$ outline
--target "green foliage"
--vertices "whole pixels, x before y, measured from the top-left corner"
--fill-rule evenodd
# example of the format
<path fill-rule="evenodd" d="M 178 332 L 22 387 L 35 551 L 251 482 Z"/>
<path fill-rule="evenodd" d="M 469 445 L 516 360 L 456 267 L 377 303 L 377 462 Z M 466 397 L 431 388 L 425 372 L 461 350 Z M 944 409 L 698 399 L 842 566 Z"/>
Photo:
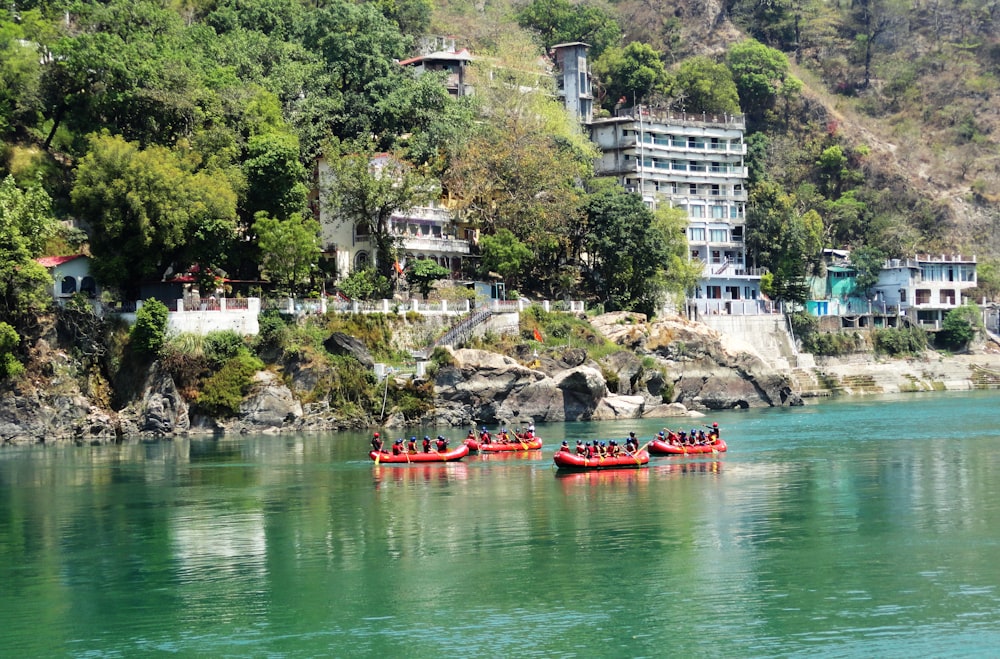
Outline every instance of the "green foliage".
<path fill-rule="evenodd" d="M 287 220 L 274 219 L 261 212 L 256 215 L 253 230 L 257 234 L 261 255 L 261 265 L 266 276 L 277 284 L 279 292 L 295 295 L 304 292 L 310 280 L 312 274 L 316 271 L 321 252 L 319 241 L 320 226 L 316 220 L 293 212 Z"/>
<path fill-rule="evenodd" d="M 763 121 L 767 119 L 767 113 L 774 108 L 780 98 L 789 101 L 797 96 L 802 87 L 802 83 L 790 73 L 790 67 L 787 57 L 779 51 L 764 45 L 752 38 L 732 45 L 727 54 L 727 63 L 730 69 L 739 94 L 741 107 L 751 121 Z"/>
<path fill-rule="evenodd" d="M 449 269 L 442 266 L 430 259 L 419 259 L 408 264 L 407 273 L 407 278 L 418 290 L 426 301 L 435 282 L 450 275 Z"/>
<path fill-rule="evenodd" d="M 501 227 L 494 235 L 484 235 L 480 241 L 480 248 L 482 257 L 480 267 L 480 276 L 489 277 L 491 272 L 498 274 L 510 285 L 517 285 L 532 259 L 534 253 L 509 230 Z"/>
<path fill-rule="evenodd" d="M 192 166 L 191 159 L 198 157 L 185 149 L 171 150 L 157 145 L 141 150 L 137 144 L 106 134 L 92 136 L 88 153 L 79 163 L 71 196 L 76 212 L 90 220 L 95 275 L 104 283 L 136 294 L 139 282 L 152 278 L 158 279 L 170 264 L 177 272 L 196 262 L 205 270 L 223 262 L 235 237 L 236 196 L 225 177 Z"/>
<path fill-rule="evenodd" d="M 684 99 L 684 109 L 690 112 L 704 112 L 714 114 L 736 114 L 740 112 L 739 97 L 731 72 L 724 64 L 717 63 L 705 56 L 696 56 L 685 60 L 680 64 L 676 76 L 676 93 Z"/>
<path fill-rule="evenodd" d="M 599 57 L 607 48 L 618 44 L 622 36 L 622 29 L 612 13 L 597 4 L 586 2 L 574 4 L 566 0 L 531 0 L 518 11 L 516 18 L 521 26 L 538 32 L 542 36 L 543 45 L 546 50 L 559 43 L 582 42 L 590 44 L 590 53 L 592 57 Z"/>
<path fill-rule="evenodd" d="M 863 296 L 867 296 L 872 287 L 878 282 L 879 276 L 886 259 L 886 255 L 879 248 L 865 246 L 853 250 L 850 255 L 850 262 L 856 272 L 855 281 L 856 291 Z"/>
<path fill-rule="evenodd" d="M 240 354 L 247 351 L 247 346 L 243 336 L 232 330 L 215 330 L 205 335 L 203 343 L 204 355 L 212 365 L 219 366 Z"/>
<path fill-rule="evenodd" d="M 892 328 L 876 329 L 873 333 L 875 350 L 880 353 L 892 356 L 900 356 L 918 354 L 927 349 L 927 333 L 919 327 L 907 327 L 903 328 Z"/>
<path fill-rule="evenodd" d="M 804 350 L 815 355 L 828 356 L 837 356 L 861 352 L 867 350 L 867 345 L 861 334 L 857 332 L 840 332 L 824 333 L 818 332 L 803 339 L 802 346 Z"/>
<path fill-rule="evenodd" d="M 593 74 L 600 80 L 606 90 L 606 94 L 603 104 L 606 109 L 612 109 L 617 103 L 622 102 L 628 106 L 649 101 L 654 95 L 665 96 L 671 93 L 674 81 L 666 70 L 658 54 L 650 45 L 638 42 L 632 42 L 623 48 L 619 47 L 608 48 L 592 65 Z"/>
<path fill-rule="evenodd" d="M 357 232 L 368 235 L 374 246 L 375 267 L 378 275 L 392 281 L 397 275 L 394 266 L 398 259 L 396 240 L 391 227 L 391 219 L 394 213 L 405 213 L 416 205 L 434 198 L 440 186 L 402 160 L 400 155 L 376 154 L 371 143 L 345 143 L 328 155 L 329 176 L 323 186 L 328 209 L 341 223 L 354 228 Z"/>
<path fill-rule="evenodd" d="M 338 283 L 340 291 L 349 298 L 360 300 L 385 299 L 391 295 L 391 286 L 388 278 L 377 273 L 374 268 L 363 268 L 352 272 Z"/>
<path fill-rule="evenodd" d="M 652 317 L 662 303 L 667 287 L 665 267 L 672 254 L 671 246 L 678 243 L 685 245 L 683 235 L 669 229 L 669 225 L 659 223 L 638 195 L 628 193 L 621 189 L 605 189 L 592 194 L 586 206 L 587 218 L 587 231 L 584 243 L 588 261 L 585 274 L 596 296 L 610 310 L 639 311 Z"/>
<path fill-rule="evenodd" d="M 412 379 L 404 379 L 400 387 L 395 380 L 390 383 L 390 391 L 393 410 L 402 414 L 405 419 L 409 421 L 417 420 L 433 409 L 434 389 L 433 382 L 429 380 L 421 382 L 417 382 Z"/>
<path fill-rule="evenodd" d="M 131 344 L 136 351 L 156 358 L 160 353 L 165 341 L 167 323 L 169 311 L 163 303 L 155 299 L 147 299 L 136 313 L 136 321 L 130 332 L 130 338 Z"/>
<path fill-rule="evenodd" d="M 258 333 L 254 340 L 254 347 L 259 355 L 271 351 L 278 349 L 284 344 L 288 333 L 288 326 L 283 316 L 275 311 L 264 311 L 258 317 Z"/>
<path fill-rule="evenodd" d="M 0 322 L 0 379 L 14 379 L 20 376 L 24 370 L 23 364 L 17 359 L 16 352 L 20 343 L 20 337 L 13 327 L 5 322 Z"/>
<path fill-rule="evenodd" d="M 197 406 L 213 416 L 232 416 L 237 414 L 244 396 L 249 392 L 255 373 L 264 368 L 264 364 L 257 358 L 244 351 L 226 362 L 203 382 L 197 400 Z"/>
<path fill-rule="evenodd" d="M 976 305 L 967 303 L 948 312 L 943 320 L 941 330 L 935 335 L 935 343 L 949 350 L 957 350 L 964 349 L 982 327 L 981 312 Z"/>
<path fill-rule="evenodd" d="M 281 219 L 289 219 L 305 210 L 308 190 L 305 184 L 306 172 L 300 160 L 299 139 L 293 134 L 282 131 L 272 131 L 253 136 L 248 140 L 243 167 L 247 190 L 245 204 L 248 215 L 256 217 L 259 212 Z"/>
<path fill-rule="evenodd" d="M 17 186 L 12 177 L 8 176 L 0 185 L 0 322 L 8 321 L 18 327 L 50 303 L 52 280 L 44 268 L 34 260 L 54 222 L 50 215 L 48 195 L 38 186 L 24 191 Z"/>

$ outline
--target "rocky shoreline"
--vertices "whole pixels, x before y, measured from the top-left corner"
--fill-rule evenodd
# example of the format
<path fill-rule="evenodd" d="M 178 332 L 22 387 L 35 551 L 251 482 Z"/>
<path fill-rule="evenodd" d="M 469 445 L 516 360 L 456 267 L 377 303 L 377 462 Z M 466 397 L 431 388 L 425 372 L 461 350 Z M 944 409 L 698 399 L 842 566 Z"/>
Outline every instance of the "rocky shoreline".
<path fill-rule="evenodd" d="M 868 354 L 843 359 L 817 358 L 810 368 L 780 372 L 744 346 L 735 347 L 714 329 L 674 316 L 648 323 L 639 315 L 619 313 L 602 315 L 590 321 L 599 332 L 625 349 L 595 362 L 583 348 L 565 347 L 520 359 L 482 350 L 449 350 L 450 362 L 433 373 L 434 409 L 417 422 L 458 427 L 536 422 L 702 416 L 708 410 L 804 404 L 803 399 L 833 396 L 1000 388 L 1000 351 L 992 344 L 980 345 L 970 354 L 948 356 L 931 351 L 911 359 L 880 359 Z M 0 443 L 8 445 L 61 442 L 96 444 L 182 435 L 332 431 L 369 426 L 372 420 L 339 418 L 325 402 L 306 404 L 311 377 L 307 369 L 282 375 L 272 370 L 259 371 L 235 418 L 217 419 L 194 414 L 170 376 L 156 363 L 149 369 L 139 396 L 121 410 L 113 410 L 94 378 L 81 377 L 71 356 L 40 341 L 33 352 L 48 365 L 45 377 L 18 382 L 0 397 Z M 396 414 L 379 425 L 402 427 L 414 422 Z"/>

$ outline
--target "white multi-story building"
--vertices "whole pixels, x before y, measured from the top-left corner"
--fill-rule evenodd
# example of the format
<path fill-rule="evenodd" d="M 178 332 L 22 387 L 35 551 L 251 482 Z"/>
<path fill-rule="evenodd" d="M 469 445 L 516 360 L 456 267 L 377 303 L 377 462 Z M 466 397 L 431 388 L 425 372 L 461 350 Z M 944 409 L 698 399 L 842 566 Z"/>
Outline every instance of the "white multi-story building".
<path fill-rule="evenodd" d="M 884 265 L 879 275 L 878 283 L 872 288 L 877 300 L 883 302 L 886 307 L 898 308 L 902 313 L 918 324 L 937 328 L 949 311 L 963 304 L 962 292 L 977 286 L 977 266 L 975 257 L 968 258 L 957 255 L 919 255 L 914 258 L 889 260 Z"/>
<path fill-rule="evenodd" d="M 619 111 L 615 117 L 593 120 L 590 125 L 592 139 L 602 151 L 596 166 L 597 174 L 615 176 L 626 189 L 640 194 L 650 207 L 665 203 L 685 211 L 688 218 L 687 234 L 691 259 L 703 262 L 703 275 L 693 296 L 700 313 L 745 313 L 756 310 L 760 294 L 760 270 L 748 266 L 745 241 L 747 169 L 745 165 L 744 118 L 740 115 L 715 115 L 662 112 L 638 106 Z"/>

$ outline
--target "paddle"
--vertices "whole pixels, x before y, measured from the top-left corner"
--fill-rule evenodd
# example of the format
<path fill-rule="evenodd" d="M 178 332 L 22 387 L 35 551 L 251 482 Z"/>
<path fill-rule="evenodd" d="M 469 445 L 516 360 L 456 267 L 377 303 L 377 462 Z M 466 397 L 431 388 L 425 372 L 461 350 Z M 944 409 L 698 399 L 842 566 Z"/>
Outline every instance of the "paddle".
<path fill-rule="evenodd" d="M 375 466 L 378 466 L 380 461 L 381 451 L 382 450 L 378 450 L 377 452 L 376 450 Z"/>
<path fill-rule="evenodd" d="M 636 460 L 637 464 L 642 464 L 640 458 L 638 457 L 641 452 L 649 447 L 653 440 L 649 440 L 645 445 L 641 447 L 634 453 L 632 457 Z"/>

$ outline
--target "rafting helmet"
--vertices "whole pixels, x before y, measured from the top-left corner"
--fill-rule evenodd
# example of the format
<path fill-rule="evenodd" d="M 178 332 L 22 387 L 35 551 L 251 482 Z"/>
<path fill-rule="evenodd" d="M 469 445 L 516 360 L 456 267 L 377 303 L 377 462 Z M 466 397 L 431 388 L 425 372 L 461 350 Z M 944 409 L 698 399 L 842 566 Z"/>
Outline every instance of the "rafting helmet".
<path fill-rule="evenodd" d="M 712 427 L 714 428 L 718 428 L 719 426 L 717 422 L 713 422 Z"/>
<path fill-rule="evenodd" d="M 395 440 L 395 444 L 402 444 L 403 442 L 404 441 L 400 438 L 399 438 Z"/>
<path fill-rule="evenodd" d="M 663 437 L 665 436 L 665 433 L 662 431 L 661 430 L 658 434 L 658 436 Z"/>
<path fill-rule="evenodd" d="M 416 441 L 416 436 L 411 436 L 410 441 Z"/>
<path fill-rule="evenodd" d="M 565 446 L 569 445 L 568 444 L 568 442 L 564 440 L 563 442 L 562 440 L 562 445 Z"/>
<path fill-rule="evenodd" d="M 380 436 L 381 435 L 377 432 L 375 432 L 373 436 L 375 437 L 373 438 L 379 438 Z"/>

